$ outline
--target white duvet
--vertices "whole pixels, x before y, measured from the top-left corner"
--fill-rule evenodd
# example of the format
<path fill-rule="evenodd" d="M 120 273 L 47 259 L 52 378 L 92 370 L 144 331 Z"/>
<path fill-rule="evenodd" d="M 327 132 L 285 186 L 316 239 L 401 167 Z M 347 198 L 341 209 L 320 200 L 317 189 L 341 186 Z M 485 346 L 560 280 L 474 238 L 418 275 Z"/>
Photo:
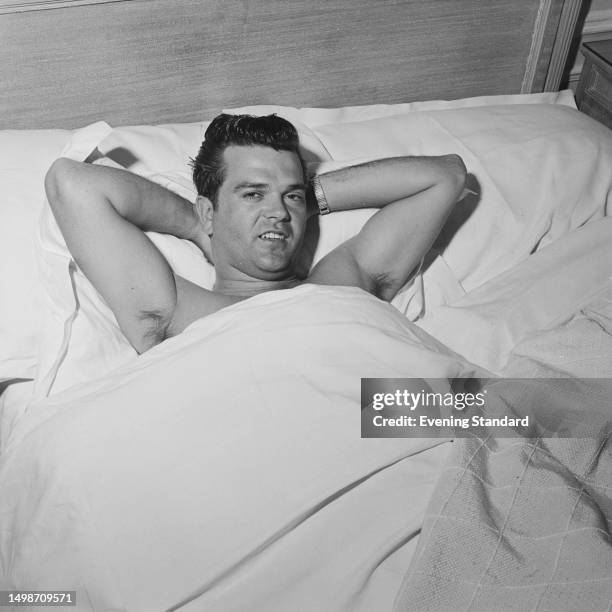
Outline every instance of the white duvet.
<path fill-rule="evenodd" d="M 407 321 L 396 309 L 357 289 L 304 285 L 295 289 L 262 294 L 192 324 L 186 331 L 105 378 L 31 405 L 8 441 L 0 476 L 0 564 L 3 588 L 77 589 L 78 609 L 158 610 L 193 601 L 196 610 L 272 610 L 367 609 L 371 597 L 390 606 L 408 559 L 394 568 L 393 561 L 417 534 L 445 447 L 436 439 L 360 439 L 360 377 L 456 377 L 473 371 L 472 366 Z"/>

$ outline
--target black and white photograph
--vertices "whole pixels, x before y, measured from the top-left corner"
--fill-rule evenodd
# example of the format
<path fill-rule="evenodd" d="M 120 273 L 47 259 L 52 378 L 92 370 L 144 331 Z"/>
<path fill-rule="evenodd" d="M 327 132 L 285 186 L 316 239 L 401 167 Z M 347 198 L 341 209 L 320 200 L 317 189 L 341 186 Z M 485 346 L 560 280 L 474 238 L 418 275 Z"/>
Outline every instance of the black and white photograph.
<path fill-rule="evenodd" d="M 0 0 L 0 610 L 58 609 L 103 612 L 611 612 L 612 599 L 612 0 Z"/>

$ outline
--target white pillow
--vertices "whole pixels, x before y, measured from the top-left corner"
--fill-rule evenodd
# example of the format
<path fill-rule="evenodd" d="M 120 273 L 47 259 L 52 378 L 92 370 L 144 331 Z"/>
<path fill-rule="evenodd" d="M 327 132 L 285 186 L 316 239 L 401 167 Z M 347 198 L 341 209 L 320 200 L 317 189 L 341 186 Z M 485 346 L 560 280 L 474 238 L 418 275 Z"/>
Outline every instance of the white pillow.
<path fill-rule="evenodd" d="M 59 368 L 66 355 L 72 326 L 76 316 L 79 303 L 73 284 L 74 275 L 76 268 L 49 207 L 46 203 L 42 208 L 36 235 L 36 251 L 38 259 L 42 292 L 41 300 L 42 326 L 40 332 L 38 357 L 36 367 L 36 378 L 34 388 L 34 398 L 46 395 L 54 382 Z M 112 130 L 105 122 L 97 122 L 74 132 L 59 155 L 82 162 Z"/>
<path fill-rule="evenodd" d="M 32 377 L 35 372 L 38 338 L 40 326 L 39 307 L 39 280 L 34 245 L 34 234 L 44 199 L 43 179 L 47 170 L 72 133 L 66 130 L 0 130 L 0 382 L 12 378 Z"/>
<path fill-rule="evenodd" d="M 329 153 L 343 165 L 358 158 L 380 157 L 400 154 L 431 155 L 458 151 L 481 183 L 483 202 L 445 248 L 443 257 L 429 256 L 423 276 L 404 291 L 394 303 L 415 319 L 427 309 L 451 302 L 524 259 L 535 248 L 604 213 L 601 196 L 609 191 L 609 174 L 601 169 L 612 157 L 609 144 L 592 121 L 565 106 L 534 104 L 530 105 L 470 107 L 458 110 L 407 113 L 373 120 L 309 128 L 304 122 L 297 125 L 304 142 L 308 142 L 310 159 L 327 160 Z M 57 315 L 58 322 L 76 316 L 71 333 L 65 334 L 59 355 L 57 343 L 45 346 L 47 367 L 54 362 L 58 367 L 37 390 L 43 395 L 101 375 L 135 354 L 118 330 L 115 319 L 81 274 L 72 275 L 77 291 L 83 292 L 80 314 L 63 312 Z M 191 199 L 195 197 L 187 161 L 197 153 L 206 124 L 190 124 L 174 126 L 119 128 L 99 148 L 108 153 L 121 147 L 128 152 L 121 161 L 131 160 L 129 169 L 151 177 Z M 193 245 L 166 236 L 154 238 L 177 272 L 210 289 L 214 280 L 213 272 Z M 340 242 L 355 234 L 373 211 L 363 210 L 321 218 L 321 240 L 315 254 L 317 259 Z M 526 199 L 523 185 L 506 179 L 506 170 L 514 169 L 515 176 L 530 176 L 531 197 Z M 546 173 L 534 173 L 534 162 L 547 164 Z M 555 184 L 555 176 L 569 177 L 571 185 Z M 475 202 L 468 201 L 458 208 L 459 213 Z M 323 171 L 333 162 L 323 161 Z M 595 197 L 591 200 L 583 195 L 587 191 Z M 490 249 L 491 234 L 496 236 Z"/>
<path fill-rule="evenodd" d="M 48 205 L 41 216 L 38 248 L 43 272 L 42 280 L 46 298 L 45 312 L 47 319 L 41 341 L 34 397 L 43 397 L 79 383 L 87 382 L 136 357 L 136 353 L 121 331 L 112 312 L 91 284 L 74 263 Z M 186 148 L 200 139 L 205 124 L 187 124 L 176 126 L 150 126 L 128 127 L 114 130 L 104 123 L 98 123 L 76 132 L 61 155 L 81 162 L 96 150 L 113 158 L 100 160 L 109 165 L 127 165 L 130 170 L 156 181 L 190 199 L 196 196 L 187 174 L 188 155 Z M 149 233 L 177 273 L 203 286 L 212 286 L 215 272 L 195 245 L 171 236 Z"/>
<path fill-rule="evenodd" d="M 325 125 L 378 119 L 395 115 L 419 111 L 459 109 L 473 107 L 510 105 L 517 104 L 558 104 L 576 108 L 573 92 L 569 89 L 558 92 L 548 92 L 542 93 L 484 96 L 452 100 L 420 101 L 400 104 L 383 104 L 333 108 L 299 108 L 269 105 L 249 106 L 227 109 L 222 112 L 237 114 L 265 115 L 275 113 L 283 117 L 297 125 L 301 124 L 312 128 Z"/>
<path fill-rule="evenodd" d="M 460 154 L 478 186 L 479 197 L 468 197 L 454 209 L 437 243 L 444 260 L 434 270 L 451 272 L 452 278 L 433 278 L 430 268 L 423 273 L 426 292 L 429 280 L 448 285 L 449 294 L 455 296 L 458 285 L 468 292 L 522 261 L 531 253 L 589 221 L 609 214 L 612 206 L 612 136 L 600 124 L 574 109 L 560 105 L 531 104 L 525 105 L 473 107 L 461 109 L 407 113 L 373 120 L 316 127 L 314 130 L 334 159 L 341 160 L 362 156 L 377 157 L 401 155 L 439 155 L 451 152 Z M 444 289 L 440 295 L 447 302 Z"/>

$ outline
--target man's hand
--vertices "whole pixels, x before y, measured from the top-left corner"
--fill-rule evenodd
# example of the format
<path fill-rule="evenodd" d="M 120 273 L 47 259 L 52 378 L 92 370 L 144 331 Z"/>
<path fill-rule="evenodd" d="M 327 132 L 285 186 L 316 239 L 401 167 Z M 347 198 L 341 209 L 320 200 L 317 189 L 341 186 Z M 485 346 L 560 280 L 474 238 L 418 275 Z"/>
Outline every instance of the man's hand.
<path fill-rule="evenodd" d="M 192 226 L 189 231 L 187 238 L 199 248 L 210 263 L 213 263 L 212 258 L 211 240 L 205 228 L 205 208 L 200 198 L 197 198 L 193 205 L 195 218 Z"/>

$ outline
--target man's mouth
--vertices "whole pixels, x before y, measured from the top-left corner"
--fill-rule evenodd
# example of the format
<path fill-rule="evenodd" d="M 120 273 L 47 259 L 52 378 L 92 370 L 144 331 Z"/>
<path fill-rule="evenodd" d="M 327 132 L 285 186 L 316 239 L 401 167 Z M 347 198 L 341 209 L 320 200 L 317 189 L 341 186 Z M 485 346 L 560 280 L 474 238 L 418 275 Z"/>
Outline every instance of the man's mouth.
<path fill-rule="evenodd" d="M 277 241 L 286 241 L 288 237 L 284 234 L 279 232 L 269 231 L 260 235 L 259 238 L 264 240 Z"/>

